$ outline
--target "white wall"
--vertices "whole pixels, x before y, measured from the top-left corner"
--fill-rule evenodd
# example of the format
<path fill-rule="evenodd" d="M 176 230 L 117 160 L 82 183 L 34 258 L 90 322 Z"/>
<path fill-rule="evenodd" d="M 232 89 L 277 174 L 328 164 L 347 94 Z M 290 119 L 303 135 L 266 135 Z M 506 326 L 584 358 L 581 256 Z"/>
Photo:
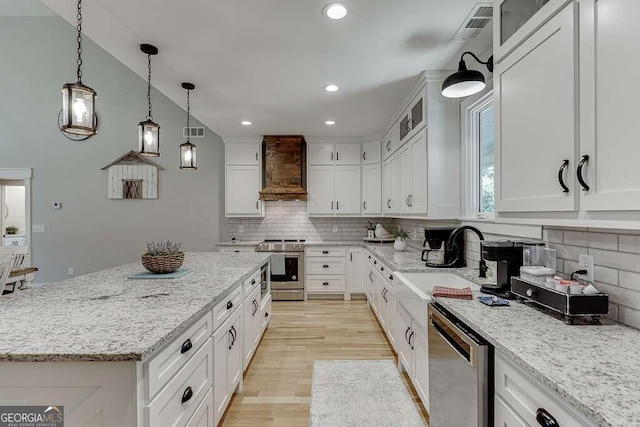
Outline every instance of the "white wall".
<path fill-rule="evenodd" d="M 154 120 L 161 125 L 161 157 L 156 161 L 167 170 L 159 172 L 159 200 L 107 200 L 107 172 L 99 169 L 132 149 L 137 149 L 137 123 L 146 116 L 146 82 L 85 37 L 84 52 L 83 81 L 98 92 L 99 134 L 84 142 L 71 142 L 57 130 L 57 116 L 61 106 L 61 84 L 75 81 L 75 29 L 60 17 L 0 17 L 0 55 L 3 64 L 0 91 L 3 101 L 0 105 L 0 168 L 33 168 L 32 191 L 32 223 L 46 225 L 46 233 L 33 233 L 33 264 L 39 268 L 36 282 L 51 282 L 67 278 L 67 267 L 74 267 L 76 275 L 137 260 L 148 240 L 173 239 L 181 241 L 187 251 L 214 250 L 223 220 L 224 149 L 221 139 L 208 128 L 207 138 L 193 140 L 198 146 L 199 170 L 183 171 L 178 169 L 178 146 L 182 141 L 182 130 L 187 116 L 182 108 L 154 90 L 152 94 Z M 63 210 L 52 210 L 52 201 L 62 201 Z M 189 80 L 189 64 L 184 65 L 185 80 Z M 197 87 L 191 97 L 198 97 Z M 141 62 L 147 59 L 141 54 Z"/>

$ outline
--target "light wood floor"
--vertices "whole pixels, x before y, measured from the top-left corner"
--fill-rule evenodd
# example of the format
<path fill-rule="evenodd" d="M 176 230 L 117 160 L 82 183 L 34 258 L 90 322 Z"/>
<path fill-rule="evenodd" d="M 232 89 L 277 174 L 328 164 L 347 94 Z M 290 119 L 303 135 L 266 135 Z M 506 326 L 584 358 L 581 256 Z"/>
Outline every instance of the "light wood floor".
<path fill-rule="evenodd" d="M 223 427 L 240 426 L 276 426 L 281 427 L 309 425 L 312 366 L 314 360 L 343 359 L 396 359 L 393 351 L 375 317 L 364 300 L 348 301 L 315 300 L 302 302 L 273 302 L 271 323 L 244 377 L 244 393 L 235 395 L 221 423 Z M 426 425 L 428 417 L 407 377 L 404 373 L 403 378 Z"/>

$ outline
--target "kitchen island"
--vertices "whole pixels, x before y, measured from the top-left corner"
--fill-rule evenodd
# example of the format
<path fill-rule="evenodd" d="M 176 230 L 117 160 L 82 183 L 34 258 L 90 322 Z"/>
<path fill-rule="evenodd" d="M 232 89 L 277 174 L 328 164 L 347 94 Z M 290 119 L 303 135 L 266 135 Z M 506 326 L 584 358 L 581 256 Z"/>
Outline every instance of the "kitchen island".
<path fill-rule="evenodd" d="M 235 387 L 241 387 L 243 357 L 242 352 L 243 332 L 251 332 L 253 341 L 260 340 L 255 325 L 266 327 L 266 322 L 247 324 L 245 313 L 257 318 L 270 309 L 270 296 L 261 296 L 261 269 L 269 260 L 270 253 L 187 253 L 183 267 L 190 270 L 184 276 L 174 279 L 130 280 L 128 275 L 144 270 L 138 262 L 78 277 L 55 284 L 6 296 L 0 299 L 0 334 L 0 404 L 64 405 L 66 426 L 102 425 L 106 426 L 191 425 L 192 419 L 201 414 L 206 424 L 213 424 L 214 415 L 221 415 Z M 226 394 L 215 408 L 212 390 L 213 384 Z M 225 369 L 213 364 L 214 353 L 220 360 L 225 359 Z M 222 373 L 225 378 L 214 378 L 214 371 Z M 228 350 L 218 356 L 218 348 Z M 225 375 L 230 367 L 234 375 Z"/>

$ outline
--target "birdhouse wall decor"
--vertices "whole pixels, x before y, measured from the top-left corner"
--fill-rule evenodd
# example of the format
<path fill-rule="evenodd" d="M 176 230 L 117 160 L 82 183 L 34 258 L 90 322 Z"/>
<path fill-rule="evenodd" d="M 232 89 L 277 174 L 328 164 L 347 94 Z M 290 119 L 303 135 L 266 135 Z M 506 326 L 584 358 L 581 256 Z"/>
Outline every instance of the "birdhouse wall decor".
<path fill-rule="evenodd" d="M 108 199 L 158 199 L 158 171 L 164 169 L 148 158 L 132 150 L 101 169 L 108 171 Z"/>

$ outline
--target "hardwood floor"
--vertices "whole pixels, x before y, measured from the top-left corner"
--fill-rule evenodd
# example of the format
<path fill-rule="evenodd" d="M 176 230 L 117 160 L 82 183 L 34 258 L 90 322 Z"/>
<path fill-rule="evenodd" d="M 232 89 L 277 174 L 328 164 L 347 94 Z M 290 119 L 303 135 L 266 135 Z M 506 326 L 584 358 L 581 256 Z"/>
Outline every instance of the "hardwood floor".
<path fill-rule="evenodd" d="M 346 301 L 315 300 L 302 302 L 273 302 L 271 323 L 245 375 L 243 393 L 235 395 L 221 423 L 223 427 L 308 426 L 313 360 L 346 359 L 396 359 L 391 346 L 388 342 L 373 313 L 364 300 Z M 406 374 L 401 374 L 426 425 L 428 417 Z"/>

